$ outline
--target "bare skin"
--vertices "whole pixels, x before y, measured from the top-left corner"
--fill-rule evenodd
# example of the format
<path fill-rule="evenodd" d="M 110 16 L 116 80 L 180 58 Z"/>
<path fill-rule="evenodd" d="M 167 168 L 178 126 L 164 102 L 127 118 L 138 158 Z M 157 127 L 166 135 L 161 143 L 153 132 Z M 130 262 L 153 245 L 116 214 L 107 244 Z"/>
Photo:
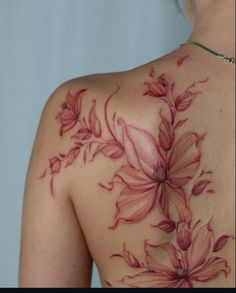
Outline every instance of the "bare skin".
<path fill-rule="evenodd" d="M 89 76 L 68 81 L 59 87 L 50 97 L 43 113 L 36 138 L 26 183 L 23 218 L 20 271 L 20 287 L 90 287 L 92 259 L 97 263 L 103 287 L 235 287 L 234 240 L 235 222 L 234 158 L 235 141 L 234 114 L 235 92 L 235 67 L 193 46 L 184 46 L 160 59 L 127 72 Z M 194 26 L 191 38 L 228 55 L 234 55 L 234 27 L 233 0 L 226 1 L 198 0 L 191 16 Z M 174 259 L 178 264 L 170 263 L 170 256 L 166 252 L 170 246 L 172 251 L 179 250 L 183 260 Z M 165 266 L 164 273 L 170 272 L 172 278 L 160 276 L 160 268 L 157 262 Z M 168 100 L 171 94 L 173 101 Z M 157 252 L 161 247 L 162 253 Z"/>

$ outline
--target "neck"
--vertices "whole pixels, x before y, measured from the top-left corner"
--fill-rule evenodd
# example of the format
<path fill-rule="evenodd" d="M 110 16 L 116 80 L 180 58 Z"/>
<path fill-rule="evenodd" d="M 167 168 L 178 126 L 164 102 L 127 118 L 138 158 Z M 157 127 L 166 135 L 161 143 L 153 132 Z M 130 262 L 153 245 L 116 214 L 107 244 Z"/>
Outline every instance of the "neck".
<path fill-rule="evenodd" d="M 193 19 L 193 31 L 188 41 L 195 41 L 207 46 L 212 49 L 230 56 L 235 56 L 235 0 L 195 0 L 194 14 Z"/>

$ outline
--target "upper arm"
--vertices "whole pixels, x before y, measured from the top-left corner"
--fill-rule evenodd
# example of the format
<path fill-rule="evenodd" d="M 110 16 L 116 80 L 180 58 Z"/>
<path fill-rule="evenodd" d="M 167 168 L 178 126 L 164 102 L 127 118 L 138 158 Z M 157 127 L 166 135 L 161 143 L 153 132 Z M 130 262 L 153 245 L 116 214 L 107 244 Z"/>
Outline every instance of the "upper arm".
<path fill-rule="evenodd" d="M 58 133 L 57 122 L 55 118 L 60 108 L 61 103 L 72 86 L 74 82 L 67 82 L 56 90 L 49 99 L 47 104 L 44 109 L 36 137 L 31 157 L 26 183 L 23 210 L 23 212 L 19 282 L 21 287 L 86 287 L 90 285 L 91 269 L 91 258 L 71 200 L 68 191 L 68 181 L 65 175 L 57 175 L 57 196 L 53 197 L 49 187 L 51 178 L 50 173 L 53 171 L 48 168 L 45 178 L 39 179 L 46 168 L 48 164 L 48 159 L 60 149 L 63 148 L 62 141 Z"/>

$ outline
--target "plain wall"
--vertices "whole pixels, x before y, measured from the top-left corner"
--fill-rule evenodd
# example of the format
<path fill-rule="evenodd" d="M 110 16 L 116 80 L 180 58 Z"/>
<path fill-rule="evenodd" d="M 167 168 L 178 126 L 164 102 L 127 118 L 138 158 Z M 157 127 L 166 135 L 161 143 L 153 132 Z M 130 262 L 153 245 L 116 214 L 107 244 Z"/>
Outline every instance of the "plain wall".
<path fill-rule="evenodd" d="M 0 194 L 1 198 L 0 205 L 0 287 L 17 287 L 18 264 L 21 216 L 24 182 L 31 150 L 39 119 L 44 105 L 48 97 L 61 83 L 72 78 L 93 73 L 101 72 L 122 71 L 146 63 L 163 55 L 179 46 L 190 34 L 190 26 L 177 11 L 173 0 L 0 0 Z M 96 269 L 93 275 L 93 287 L 99 287 L 100 283 Z"/>

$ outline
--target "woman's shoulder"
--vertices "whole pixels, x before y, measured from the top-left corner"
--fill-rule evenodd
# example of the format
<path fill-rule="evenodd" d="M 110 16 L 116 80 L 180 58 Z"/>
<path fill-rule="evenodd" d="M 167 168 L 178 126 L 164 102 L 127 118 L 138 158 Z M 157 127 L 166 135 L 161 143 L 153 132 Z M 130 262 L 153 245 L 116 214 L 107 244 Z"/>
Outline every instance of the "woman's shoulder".
<path fill-rule="evenodd" d="M 181 52 L 177 50 L 170 53 L 159 58 L 134 67 L 123 71 L 115 72 L 111 72 L 91 74 L 77 77 L 67 80 L 57 86 L 52 96 L 54 97 L 58 95 L 60 96 L 60 93 L 66 91 L 70 88 L 75 89 L 79 87 L 89 87 L 94 90 L 101 91 L 108 89 L 114 84 L 122 84 L 128 86 L 137 85 L 137 81 L 141 78 L 142 80 L 146 76 L 153 76 L 153 70 L 156 69 L 160 72 L 163 71 L 170 71 L 172 72 L 179 68 L 183 66 L 183 65 L 190 56 Z"/>
<path fill-rule="evenodd" d="M 50 128 L 52 116 L 57 118 L 57 123 L 61 123 L 61 127 L 60 132 L 62 133 L 73 125 L 77 117 L 73 111 L 88 113 L 96 107 L 96 113 L 102 121 L 106 119 L 104 112 L 107 110 L 109 101 L 109 109 L 122 117 L 123 119 L 128 118 L 132 123 L 144 125 L 151 128 L 156 121 L 157 117 L 162 107 L 166 108 L 168 100 L 172 97 L 176 100 L 172 101 L 177 109 L 185 110 L 189 108 L 198 93 L 202 87 L 206 86 L 209 77 L 197 70 L 191 70 L 191 63 L 195 61 L 185 52 L 177 50 L 163 57 L 134 68 L 120 72 L 102 73 L 73 78 L 64 82 L 56 88 L 47 101 L 44 111 L 46 117 L 51 117 L 51 119 L 46 119 Z"/>

